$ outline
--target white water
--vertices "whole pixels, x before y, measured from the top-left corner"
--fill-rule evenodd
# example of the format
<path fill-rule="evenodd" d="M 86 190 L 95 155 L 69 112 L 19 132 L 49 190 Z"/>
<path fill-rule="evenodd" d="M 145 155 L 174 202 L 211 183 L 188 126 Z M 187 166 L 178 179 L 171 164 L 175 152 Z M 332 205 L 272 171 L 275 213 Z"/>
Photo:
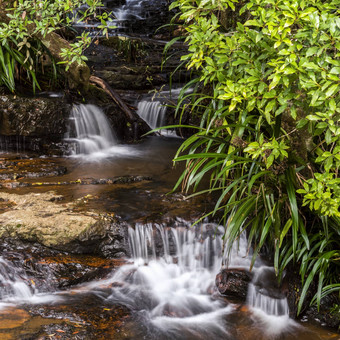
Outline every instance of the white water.
<path fill-rule="evenodd" d="M 269 296 L 266 288 L 272 284 L 266 275 L 266 272 L 272 272 L 274 268 L 263 266 L 256 270 L 254 275 L 253 282 L 249 284 L 248 288 L 248 292 L 247 301 L 248 305 L 263 312 L 268 315 L 277 316 L 289 316 L 289 309 L 287 299 L 288 298 L 279 296 L 275 298 Z"/>
<path fill-rule="evenodd" d="M 220 299 L 215 287 L 215 276 L 219 272 L 222 261 L 222 240 L 223 228 L 213 224 L 203 224 L 196 229 L 186 226 L 171 228 L 151 224 L 145 225 L 138 224 L 133 228 L 127 229 L 132 262 L 122 266 L 107 279 L 88 283 L 77 289 L 72 290 L 71 294 L 92 291 L 100 297 L 103 287 L 111 287 L 111 294 L 103 296 L 107 303 L 124 305 L 137 313 L 138 320 L 147 328 L 146 332 L 151 339 L 233 339 L 236 325 L 230 324 L 230 320 L 238 307 Z M 68 292 L 62 292 L 55 294 L 38 294 L 32 286 L 30 278 L 20 269 L 15 267 L 0 257 L 0 277 L 1 307 L 6 303 L 44 303 L 68 299 Z M 250 285 L 248 299 L 250 306 L 253 306 L 250 316 L 254 321 L 254 325 L 259 326 L 266 335 L 275 337 L 297 327 L 295 323 L 288 317 L 287 310 L 268 297 L 259 296 L 256 291 L 252 291 L 254 285 Z M 229 263 L 239 267 L 249 264 L 243 235 L 238 246 L 232 249 L 232 258 Z M 262 266 L 256 269 L 255 282 L 256 284 L 261 276 L 262 268 L 270 268 Z M 250 301 L 255 295 L 255 301 Z"/>
<path fill-rule="evenodd" d="M 28 276 L 22 268 L 14 266 L 12 263 L 0 256 L 0 309 L 5 308 L 10 305 L 15 305 L 25 303 L 37 304 L 41 303 L 45 303 L 59 300 L 59 297 L 53 294 L 39 293 L 35 286 L 34 280 Z"/>
<path fill-rule="evenodd" d="M 14 267 L 12 264 L 0 256 L 0 300 L 7 300 L 13 298 L 13 297 L 21 299 L 28 299 L 32 297 L 35 291 L 31 284 L 30 286 L 30 281 L 26 274 L 22 269 Z"/>
<path fill-rule="evenodd" d="M 67 141 L 75 143 L 76 147 L 73 154 L 88 155 L 107 150 L 117 143 L 117 140 L 110 126 L 110 123 L 101 109 L 97 106 L 88 104 L 87 105 L 81 104 L 79 105 L 75 105 L 72 110 L 69 118 L 70 122 L 69 131 L 65 139 Z"/>
<path fill-rule="evenodd" d="M 166 119 L 167 109 L 168 109 L 167 105 L 176 103 L 181 92 L 182 88 L 174 89 L 170 91 L 161 91 L 153 95 L 151 98 L 147 96 L 146 98 L 138 103 L 138 107 L 137 114 L 153 129 L 155 129 L 167 125 Z M 171 131 L 162 129 L 160 132 L 162 134 L 175 136 L 177 134 Z M 192 88 L 185 90 L 185 94 L 192 92 Z"/>
<path fill-rule="evenodd" d="M 120 7 L 113 10 L 113 13 L 117 20 L 126 20 L 131 16 L 135 17 L 139 19 L 143 19 L 141 11 L 142 11 L 142 6 L 145 1 L 141 0 L 126 0 L 126 3 Z"/>
<path fill-rule="evenodd" d="M 118 283 L 119 287 L 114 288 L 109 299 L 113 301 L 125 304 L 141 313 L 146 323 L 154 327 L 164 336 L 177 338 L 183 336 L 183 331 L 188 337 L 193 336 L 204 339 L 218 333 L 218 337 L 228 335 L 224 317 L 232 311 L 233 307 L 211 297 L 211 293 L 214 289 L 215 276 L 221 266 L 221 237 L 214 237 L 217 225 L 203 225 L 199 230 L 195 231 L 186 227 L 166 228 L 162 226 L 142 225 L 137 224 L 135 229 L 129 228 L 129 242 L 133 259 L 133 263 L 121 267 L 109 280 Z"/>
<path fill-rule="evenodd" d="M 165 116 L 167 109 L 167 107 L 160 102 L 158 101 L 149 101 L 143 100 L 138 103 L 138 109 L 137 114 L 153 129 L 160 127 L 165 125 Z"/>
<path fill-rule="evenodd" d="M 122 266 L 107 280 L 89 284 L 86 288 L 95 289 L 100 286 L 112 286 L 112 293 L 108 299 L 111 302 L 125 305 L 138 313 L 143 322 L 152 334 L 157 334 L 156 339 L 215 339 L 229 338 L 228 316 L 235 312 L 236 306 L 219 299 L 215 286 L 215 278 L 221 267 L 223 260 L 222 252 L 223 244 L 222 238 L 223 228 L 213 224 L 203 224 L 198 228 L 194 229 L 186 226 L 173 228 L 168 228 L 161 225 L 138 225 L 128 230 L 132 262 Z M 242 267 L 249 268 L 250 259 L 247 254 L 246 239 L 242 236 L 238 245 L 232 249 L 229 263 L 231 267 Z M 266 323 L 275 329 L 274 324 L 278 322 L 287 325 L 292 321 L 286 316 L 277 316 L 273 319 L 264 312 L 258 314 L 254 308 L 254 316 L 259 323 Z"/>

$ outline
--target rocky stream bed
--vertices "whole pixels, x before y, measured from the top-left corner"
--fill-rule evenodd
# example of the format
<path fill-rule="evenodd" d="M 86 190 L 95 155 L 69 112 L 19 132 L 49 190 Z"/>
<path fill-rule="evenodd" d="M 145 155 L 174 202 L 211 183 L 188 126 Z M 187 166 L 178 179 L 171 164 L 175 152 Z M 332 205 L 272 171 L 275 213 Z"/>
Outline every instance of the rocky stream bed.
<path fill-rule="evenodd" d="M 248 301 L 249 286 L 257 275 L 245 268 L 249 255 L 235 253 L 236 267 L 220 271 L 222 260 L 218 221 L 204 221 L 193 228 L 192 223 L 214 207 L 214 196 L 209 194 L 188 199 L 186 194 L 171 191 L 182 171 L 182 166 L 172 167 L 172 159 L 182 141 L 179 137 L 159 135 L 145 136 L 150 127 L 138 116 L 128 117 L 104 90 L 91 85 L 85 95 L 62 90 L 17 96 L 0 91 L 0 339 L 184 339 L 234 339 L 239 340 L 266 339 L 325 339 L 338 339 L 339 319 L 329 313 L 330 300 L 323 303 L 320 314 L 313 308 L 306 308 L 298 322 L 294 321 L 299 285 L 298 277 L 291 273 L 279 287 L 269 273 L 260 289 L 270 291 L 270 304 L 287 301 L 291 314 L 268 315 L 253 308 Z M 169 20 L 173 13 L 166 12 L 169 1 L 142 1 L 144 7 L 137 17 L 127 17 L 119 23 L 120 35 L 96 40 L 87 51 L 91 72 L 108 83 L 132 111 L 136 112 L 139 101 L 169 89 L 169 79 L 176 88 L 188 81 L 190 74 L 180 67 L 177 71 L 180 57 L 186 53 L 186 46 L 176 42 L 167 53 L 174 55 L 164 66 L 162 51 L 168 39 L 178 33 L 162 29 L 154 34 L 155 29 Z M 102 152 L 76 155 L 75 138 L 65 138 L 69 133 L 72 106 L 85 103 L 100 107 L 114 132 L 115 143 Z M 132 1 L 105 1 L 110 9 L 137 5 Z M 175 123 L 170 107 L 165 118 L 165 125 Z M 258 268 L 270 266 L 264 257 Z"/>

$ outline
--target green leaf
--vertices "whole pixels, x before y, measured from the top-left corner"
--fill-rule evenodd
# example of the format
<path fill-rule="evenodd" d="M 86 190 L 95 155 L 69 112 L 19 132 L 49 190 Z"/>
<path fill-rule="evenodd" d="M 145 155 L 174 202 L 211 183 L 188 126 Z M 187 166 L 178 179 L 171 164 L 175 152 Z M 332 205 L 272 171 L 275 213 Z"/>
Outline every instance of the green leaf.
<path fill-rule="evenodd" d="M 293 219 L 289 218 L 286 223 L 280 235 L 280 242 L 279 247 L 281 248 L 283 241 L 284 238 L 290 228 L 292 224 L 292 220 Z"/>
<path fill-rule="evenodd" d="M 297 238 L 299 227 L 299 216 L 297 203 L 295 191 L 295 184 L 294 186 L 295 178 L 295 172 L 293 168 L 289 166 L 289 168 L 286 172 L 287 192 L 289 199 L 290 206 L 292 219 L 292 228 L 293 234 L 292 232 L 293 248 L 293 253 L 295 257 L 295 255 L 297 244 Z"/>
<path fill-rule="evenodd" d="M 275 88 L 279 82 L 281 78 L 281 75 L 279 74 L 275 74 L 275 75 L 270 85 L 269 86 L 269 90 L 271 90 Z"/>
<path fill-rule="evenodd" d="M 296 128 L 299 129 L 303 128 L 307 123 L 308 125 L 308 121 L 310 120 L 304 118 L 300 120 L 299 120 L 296 125 Z"/>
<path fill-rule="evenodd" d="M 337 90 L 338 90 L 339 85 L 337 84 L 332 85 L 325 93 L 326 97 L 327 98 L 333 95 L 336 91 Z"/>

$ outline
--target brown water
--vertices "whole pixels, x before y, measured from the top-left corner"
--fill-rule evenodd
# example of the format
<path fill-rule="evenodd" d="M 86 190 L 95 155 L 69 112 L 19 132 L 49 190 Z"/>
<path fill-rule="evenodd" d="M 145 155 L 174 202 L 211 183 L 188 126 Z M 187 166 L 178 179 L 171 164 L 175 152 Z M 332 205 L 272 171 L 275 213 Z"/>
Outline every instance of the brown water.
<path fill-rule="evenodd" d="M 94 286 L 81 286 L 76 289 L 67 289 L 49 297 L 46 301 L 29 301 L 0 305 L 0 340 L 11 339 L 197 339 L 233 339 L 237 340 L 268 339 L 298 339 L 305 340 L 322 339 L 326 340 L 338 339 L 340 335 L 309 322 L 299 323 L 285 319 L 270 319 L 241 304 L 228 305 L 227 301 L 216 296 L 210 301 L 217 301 L 229 311 L 223 316 L 222 323 L 226 329 L 219 331 L 213 330 L 210 337 L 192 329 L 188 323 L 188 332 L 183 328 L 175 335 L 161 331 L 147 322 L 143 310 L 137 307 L 131 308 L 137 304 L 129 304 L 112 299 L 112 292 L 118 290 L 120 283 L 114 281 L 98 280 Z M 173 168 L 171 161 L 181 141 L 177 139 L 160 137 L 148 139 L 137 145 L 118 147 L 116 155 L 96 158 L 48 158 L 33 159 L 23 162 L 22 168 L 35 162 L 35 169 L 50 163 L 67 168 L 66 174 L 58 176 L 36 178 L 17 178 L 2 183 L 9 183 L 8 188 L 0 189 L 13 193 L 21 194 L 45 192 L 52 190 L 65 197 L 61 204 L 66 201 L 78 201 L 79 210 L 90 210 L 119 215 L 125 221 L 131 223 L 162 222 L 166 223 L 171 220 L 182 219 L 192 221 L 210 208 L 213 203 L 213 198 L 208 196 L 187 201 L 182 194 L 166 195 L 172 188 L 183 168 Z M 52 266 L 61 263 L 102 268 L 115 272 L 121 266 L 125 265 L 125 261 L 113 261 L 91 256 L 71 255 L 60 254 L 43 258 L 44 265 Z M 130 183 L 108 184 L 89 184 L 92 180 L 111 179 L 118 176 L 146 176 L 145 180 Z M 10 187 L 12 182 L 21 183 L 29 183 L 29 187 Z M 0 155 L 0 162 L 8 161 L 13 155 Z M 0 206 L 0 212 L 12 208 Z M 274 330 L 283 326 L 282 321 L 285 327 L 278 332 Z M 171 319 L 174 315 L 166 315 Z"/>

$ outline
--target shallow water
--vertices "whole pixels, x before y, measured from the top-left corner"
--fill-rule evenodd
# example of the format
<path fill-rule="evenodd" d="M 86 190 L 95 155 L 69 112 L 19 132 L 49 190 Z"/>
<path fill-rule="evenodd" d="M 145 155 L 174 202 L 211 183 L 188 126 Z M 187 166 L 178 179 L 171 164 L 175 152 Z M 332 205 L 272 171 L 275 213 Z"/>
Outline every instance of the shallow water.
<path fill-rule="evenodd" d="M 29 292 L 24 296 L 13 294 L 2 299 L 0 315 L 0 339 L 46 339 L 50 338 L 71 339 L 232 339 L 240 340 L 261 339 L 337 339 L 338 335 L 321 328 L 295 322 L 286 316 L 269 315 L 258 309 L 239 304 L 231 304 L 217 294 L 214 288 L 214 278 L 222 262 L 220 254 L 221 244 L 216 244 L 215 231 L 207 242 L 189 229 L 190 222 L 196 218 L 212 204 L 213 200 L 207 197 L 188 202 L 183 195 L 167 196 L 181 172 L 181 168 L 173 169 L 171 161 L 180 143 L 176 138 L 152 137 L 136 145 L 118 145 L 109 152 L 105 151 L 102 156 L 94 155 L 51 159 L 57 164 L 67 167 L 67 174 L 56 177 L 45 177 L 38 180 L 45 185 L 36 185 L 37 178 L 24 178 L 17 181 L 34 184 L 30 187 L 6 190 L 15 193 L 42 192 L 52 190 L 65 196 L 65 201 L 72 201 L 85 196 L 89 198 L 82 203 L 81 209 L 107 212 L 117 214 L 144 234 L 137 236 L 131 228 L 131 235 L 136 241 L 131 243 L 132 258 L 118 268 L 112 266 L 112 272 L 106 278 L 61 291 L 41 292 L 32 290 L 30 281 L 35 278 L 19 272 L 12 276 L 12 281 L 25 280 Z M 149 180 L 126 184 L 81 185 L 87 178 L 104 179 L 129 175 L 150 176 Z M 243 245 L 233 252 L 232 265 L 238 267 L 250 264 Z M 156 227 L 163 250 L 163 254 L 158 253 L 159 247 L 152 251 L 152 230 L 147 231 L 146 226 Z M 177 231 L 163 228 L 168 224 L 179 227 Z M 47 158 L 40 158 L 41 165 L 52 161 Z M 142 240 L 148 240 L 145 247 L 141 249 Z M 157 222 L 153 226 L 147 222 Z"/>

